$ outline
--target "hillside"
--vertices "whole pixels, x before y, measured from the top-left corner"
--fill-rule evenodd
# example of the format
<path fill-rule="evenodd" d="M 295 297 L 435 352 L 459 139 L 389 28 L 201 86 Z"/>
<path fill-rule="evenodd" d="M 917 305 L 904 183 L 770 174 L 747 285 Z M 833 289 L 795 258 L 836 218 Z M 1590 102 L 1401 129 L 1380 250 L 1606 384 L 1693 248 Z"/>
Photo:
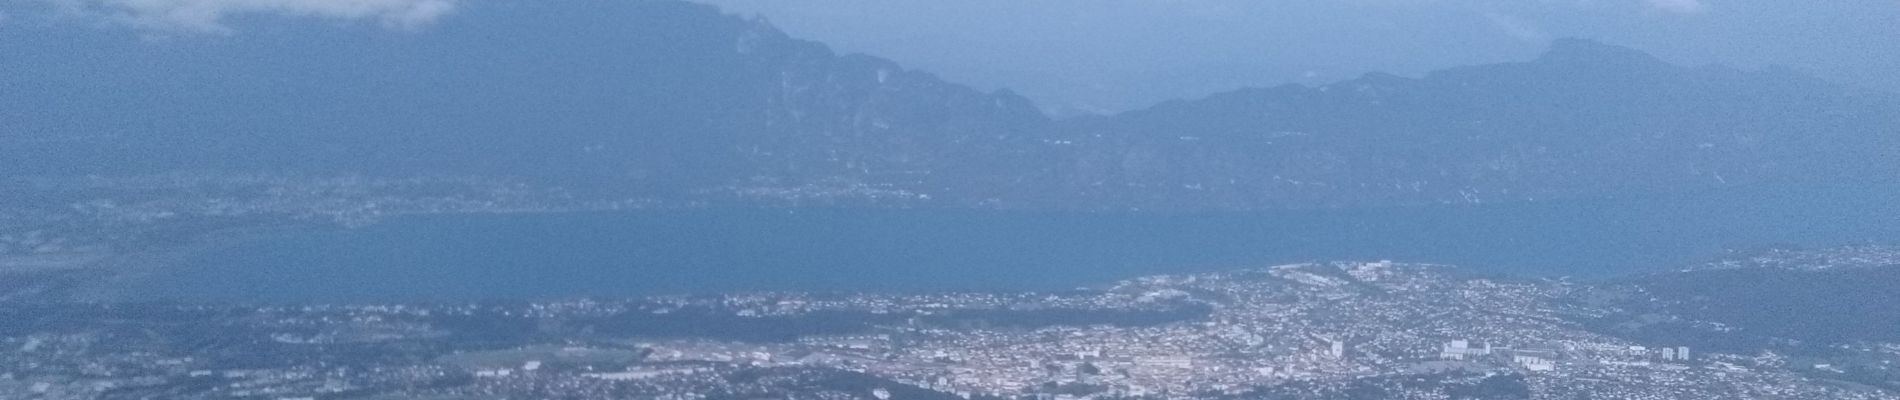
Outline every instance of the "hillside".
<path fill-rule="evenodd" d="M 1564 39 L 1533 61 L 1451 69 L 1415 79 L 1380 74 L 1318 87 L 1253 88 L 1111 116 L 1053 121 L 1017 94 L 981 92 L 871 56 L 838 54 L 821 44 L 792 38 L 763 21 L 725 15 L 715 8 L 670 0 L 578 2 L 475 2 L 435 25 L 410 32 L 281 20 L 247 21 L 236 34 L 137 39 L 135 33 L 89 26 L 12 24 L 0 29 L 0 53 L 32 56 L 0 58 L 0 168 L 9 177 L 141 176 L 180 172 L 321 178 L 334 176 L 496 178 L 554 188 L 586 198 L 647 200 L 670 204 L 840 205 L 1071 209 L 1252 209 L 1459 204 L 1656 195 L 1753 185 L 1858 183 L 1895 177 L 1900 102 L 1784 72 L 1678 67 L 1628 48 Z"/>
<path fill-rule="evenodd" d="M 1068 124 L 1066 134 L 1081 143 L 1070 166 L 1076 189 L 1139 204 L 1167 205 L 1181 202 L 1219 207 L 1471 203 L 1650 195 L 1743 186 L 1823 182 L 1835 184 L 1890 179 L 1900 114 L 1891 98 L 1855 95 L 1846 89 L 1786 72 L 1676 67 L 1634 50 L 1577 39 L 1558 40 L 1546 54 L 1532 61 L 1450 69 L 1416 79 L 1379 74 L 1319 87 L 1288 86 L 1240 90 L 1199 100 L 1172 102 L 1137 112 Z"/>

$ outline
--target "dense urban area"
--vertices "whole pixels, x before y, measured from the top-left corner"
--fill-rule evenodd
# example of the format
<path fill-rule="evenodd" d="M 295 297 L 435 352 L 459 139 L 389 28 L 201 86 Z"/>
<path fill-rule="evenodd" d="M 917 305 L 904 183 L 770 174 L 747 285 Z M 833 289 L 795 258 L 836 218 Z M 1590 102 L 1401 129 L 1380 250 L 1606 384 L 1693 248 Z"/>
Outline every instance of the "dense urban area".
<path fill-rule="evenodd" d="M 765 293 L 504 303 L 253 306 L 0 302 L 0 398 L 43 399 L 586 399 L 631 398 L 680 399 L 953 399 L 1286 398 L 1317 399 L 1896 399 L 1900 378 L 1890 369 L 1900 355 L 1900 342 L 1872 338 L 1823 342 L 1766 335 L 1767 330 L 1673 312 L 1680 298 L 1652 291 L 1641 278 L 1596 283 L 1488 276 L 1449 266 L 1374 261 L 1295 264 L 1215 273 L 1140 277 L 1097 288 L 1045 293 Z M 1775 270 L 1806 274 L 1890 269 L 1900 264 L 1900 248 L 1852 245 L 1830 250 L 1752 252 L 1688 271 Z M 1738 345 L 1711 337 L 1762 338 L 1760 345 Z"/>

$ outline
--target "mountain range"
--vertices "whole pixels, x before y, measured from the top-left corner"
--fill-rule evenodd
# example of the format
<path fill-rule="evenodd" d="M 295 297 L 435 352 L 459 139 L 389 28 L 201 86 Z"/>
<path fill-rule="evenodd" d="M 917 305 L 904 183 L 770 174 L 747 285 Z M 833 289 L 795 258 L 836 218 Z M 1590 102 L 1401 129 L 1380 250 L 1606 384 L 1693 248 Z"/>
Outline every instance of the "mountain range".
<path fill-rule="evenodd" d="M 598 197 L 804 205 L 879 205 L 1061 209 L 1266 209 L 1485 203 L 1670 194 L 1754 185 L 1885 183 L 1900 171 L 1900 97 L 1834 85 L 1787 71 L 1674 66 L 1633 49 L 1566 38 L 1535 60 L 1450 69 L 1415 78 L 1376 74 L 1327 85 L 1246 89 L 1119 114 L 1057 119 L 1045 115 L 1031 100 L 1007 91 L 983 92 L 872 56 L 838 53 L 821 44 L 792 38 L 764 21 L 724 14 L 717 8 L 671 0 L 475 3 L 415 33 L 347 28 L 309 21 L 250 20 L 232 35 L 139 38 L 124 31 L 66 24 L 0 26 L 0 55 L 0 75 L 0 167 L 10 177 L 137 175 L 180 171 L 328 176 L 479 176 L 518 179 Z"/>

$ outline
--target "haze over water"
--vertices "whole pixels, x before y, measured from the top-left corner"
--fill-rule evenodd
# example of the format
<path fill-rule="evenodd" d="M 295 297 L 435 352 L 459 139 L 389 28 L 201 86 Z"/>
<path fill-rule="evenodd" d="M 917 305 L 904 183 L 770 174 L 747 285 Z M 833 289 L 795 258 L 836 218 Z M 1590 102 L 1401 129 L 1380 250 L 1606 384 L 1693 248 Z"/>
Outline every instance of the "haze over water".
<path fill-rule="evenodd" d="M 472 301 L 488 299 L 610 297 L 741 291 L 844 291 L 1055 290 L 1102 284 L 1143 275 L 1205 271 L 1332 259 L 1377 259 L 1454 264 L 1491 272 L 1528 276 L 1600 278 L 1671 268 L 1720 255 L 1726 249 L 1900 240 L 1900 206 L 1891 202 L 1891 188 L 1826 188 L 1769 192 L 1745 191 L 1649 200 L 1609 200 L 1485 206 L 1452 206 L 1359 210 L 1184 214 L 934 210 L 728 209 L 652 210 L 611 213 L 412 217 L 354 230 L 310 230 L 274 234 L 237 245 L 202 251 L 174 272 L 163 273 L 128 291 L 132 299 L 179 299 L 254 302 Z"/>

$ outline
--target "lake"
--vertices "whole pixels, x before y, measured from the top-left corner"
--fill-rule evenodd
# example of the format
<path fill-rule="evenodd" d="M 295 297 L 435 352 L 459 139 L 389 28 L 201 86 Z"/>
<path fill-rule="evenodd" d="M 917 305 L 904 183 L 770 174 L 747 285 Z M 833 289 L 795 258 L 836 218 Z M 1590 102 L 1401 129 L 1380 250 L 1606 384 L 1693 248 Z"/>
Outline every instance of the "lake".
<path fill-rule="evenodd" d="M 865 291 L 1052 290 L 1102 284 L 1142 275 L 1195 272 L 1319 260 L 1390 260 L 1455 264 L 1500 273 L 1539 276 L 1602 277 L 1672 267 L 1717 256 L 1725 249 L 1789 244 L 1815 246 L 1867 241 L 1900 241 L 1900 189 L 1860 188 L 1752 191 L 1634 200 L 1603 200 L 1504 205 L 1230 213 L 1086 213 L 964 210 L 814 209 L 683 209 L 593 213 L 420 216 L 398 218 L 359 229 L 315 229 L 278 232 L 193 253 L 179 266 L 133 285 L 129 298 L 254 302 L 356 302 L 611 297 L 740 291 Z"/>

